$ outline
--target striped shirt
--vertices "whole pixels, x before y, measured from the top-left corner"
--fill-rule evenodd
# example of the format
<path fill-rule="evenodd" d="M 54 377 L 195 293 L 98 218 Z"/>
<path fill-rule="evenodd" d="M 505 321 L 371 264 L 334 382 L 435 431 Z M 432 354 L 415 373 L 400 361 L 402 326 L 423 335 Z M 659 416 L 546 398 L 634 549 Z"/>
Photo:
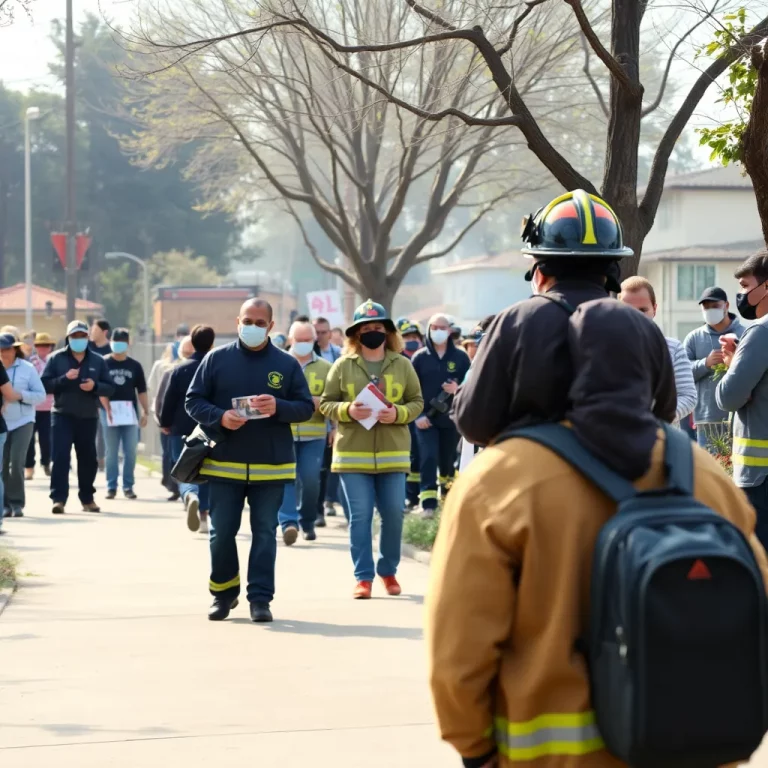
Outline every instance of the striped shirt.
<path fill-rule="evenodd" d="M 696 406 L 697 400 L 697 391 L 693 376 L 691 361 L 689 360 L 682 342 L 673 338 L 665 337 L 674 368 L 674 376 L 677 394 L 676 424 L 682 419 L 691 414 Z"/>

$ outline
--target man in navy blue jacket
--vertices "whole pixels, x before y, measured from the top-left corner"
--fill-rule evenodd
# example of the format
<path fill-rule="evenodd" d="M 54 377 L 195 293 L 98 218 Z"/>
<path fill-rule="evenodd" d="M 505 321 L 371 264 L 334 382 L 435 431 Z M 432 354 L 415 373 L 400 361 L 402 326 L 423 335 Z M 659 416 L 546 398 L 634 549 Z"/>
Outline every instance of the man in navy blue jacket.
<path fill-rule="evenodd" d="M 438 504 L 437 476 L 439 471 L 439 480 L 443 497 L 446 493 L 455 473 L 455 461 L 459 439 L 459 433 L 449 414 L 452 397 L 464 379 L 471 364 L 466 353 L 455 346 L 451 334 L 451 321 L 446 315 L 437 314 L 430 319 L 426 346 L 413 354 L 412 361 L 420 382 L 425 404 L 425 412 L 416 422 L 421 471 L 420 500 L 423 514 L 427 517 L 433 516 Z M 429 405 L 442 396 L 444 412 Z"/>
<path fill-rule="evenodd" d="M 158 418 L 162 433 L 170 436 L 172 457 L 174 464 L 180 457 L 183 446 L 183 437 L 191 434 L 197 424 L 187 413 L 185 407 L 186 394 L 197 370 L 201 362 L 213 346 L 215 339 L 214 329 L 205 325 L 196 325 L 192 330 L 190 336 L 194 352 L 191 356 L 179 365 L 166 372 L 165 393 Z M 207 521 L 209 508 L 208 484 L 179 483 L 179 489 L 187 514 L 187 526 L 193 532 L 209 533 Z"/>
<path fill-rule="evenodd" d="M 294 357 L 276 348 L 267 337 L 274 325 L 272 307 L 266 300 L 255 298 L 243 303 L 238 320 L 238 341 L 210 352 L 199 366 L 186 395 L 186 411 L 192 419 L 203 426 L 223 428 L 224 438 L 217 443 L 210 457 L 205 459 L 201 474 L 209 478 L 211 575 L 209 586 L 214 599 L 208 618 L 215 621 L 225 620 L 237 603 L 240 590 L 239 564 L 236 540 L 245 501 L 249 504 L 252 540 L 248 566 L 247 596 L 252 620 L 258 622 L 272 621 L 270 603 L 273 599 L 278 515 L 286 482 L 295 480 L 296 472 L 291 424 L 309 420 L 314 412 L 314 403 L 300 365 Z"/>

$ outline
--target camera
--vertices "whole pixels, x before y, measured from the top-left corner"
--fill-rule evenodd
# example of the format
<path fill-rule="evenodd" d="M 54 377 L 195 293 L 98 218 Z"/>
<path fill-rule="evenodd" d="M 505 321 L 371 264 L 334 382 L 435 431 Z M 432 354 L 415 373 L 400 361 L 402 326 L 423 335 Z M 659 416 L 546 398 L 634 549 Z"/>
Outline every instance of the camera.
<path fill-rule="evenodd" d="M 443 415 L 448 413 L 450 409 L 453 396 L 449 392 L 442 391 L 438 396 L 432 399 L 429 403 L 429 409 L 426 413 L 427 418 L 431 420 L 435 418 L 438 415 Z"/>

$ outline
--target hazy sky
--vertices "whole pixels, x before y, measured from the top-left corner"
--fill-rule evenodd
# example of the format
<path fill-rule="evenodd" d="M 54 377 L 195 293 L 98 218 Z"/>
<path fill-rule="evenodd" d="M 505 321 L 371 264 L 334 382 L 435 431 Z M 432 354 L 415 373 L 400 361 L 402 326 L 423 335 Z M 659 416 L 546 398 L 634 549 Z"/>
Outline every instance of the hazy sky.
<path fill-rule="evenodd" d="M 0 80 L 13 89 L 25 89 L 41 85 L 54 85 L 53 80 L 48 74 L 48 62 L 53 58 L 55 49 L 49 40 L 51 21 L 57 18 L 65 19 L 65 0 L 31 0 L 31 19 L 17 10 L 15 23 L 9 27 L 0 27 Z M 99 14 L 115 22 L 130 18 L 133 0 L 73 0 L 75 27 L 87 12 Z"/>

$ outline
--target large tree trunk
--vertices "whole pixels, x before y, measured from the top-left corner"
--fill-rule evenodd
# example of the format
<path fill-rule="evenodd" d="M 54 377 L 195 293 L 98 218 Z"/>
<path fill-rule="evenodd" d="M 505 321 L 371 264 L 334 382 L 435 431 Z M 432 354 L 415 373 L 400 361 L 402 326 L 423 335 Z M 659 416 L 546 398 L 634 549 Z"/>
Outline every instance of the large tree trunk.
<path fill-rule="evenodd" d="M 765 46 L 768 41 L 765 40 L 752 48 L 751 55 L 752 64 L 758 72 L 757 86 L 748 123 L 742 138 L 742 154 L 745 168 L 753 183 L 764 239 L 768 245 L 768 59 L 766 55 Z"/>
<path fill-rule="evenodd" d="M 622 66 L 631 82 L 637 86 L 637 90 L 632 92 L 612 78 L 610 97 L 610 116 L 608 128 L 605 171 L 601 193 L 614 209 L 623 227 L 625 243 L 635 251 L 634 258 L 622 260 L 622 278 L 637 274 L 643 240 L 648 231 L 642 224 L 637 203 L 638 152 L 641 131 L 643 90 L 640 81 L 639 63 L 640 55 L 640 30 L 645 4 L 637 0 L 614 0 L 613 7 L 611 37 L 611 53 Z"/>

